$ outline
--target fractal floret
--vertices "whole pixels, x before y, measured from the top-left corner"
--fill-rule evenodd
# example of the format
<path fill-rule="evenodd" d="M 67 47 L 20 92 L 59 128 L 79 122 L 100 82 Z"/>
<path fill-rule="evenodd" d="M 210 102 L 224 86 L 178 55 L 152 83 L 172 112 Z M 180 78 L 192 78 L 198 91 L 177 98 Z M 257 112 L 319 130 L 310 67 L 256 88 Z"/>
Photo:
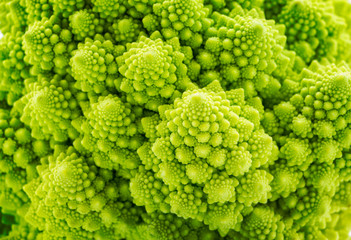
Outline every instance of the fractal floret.
<path fill-rule="evenodd" d="M 119 72 L 123 76 L 119 87 L 121 91 L 127 93 L 127 101 L 133 104 L 143 106 L 147 109 L 157 111 L 158 106 L 164 103 L 169 99 L 173 99 L 180 95 L 180 91 L 191 85 L 189 78 L 186 74 L 187 70 L 186 66 L 183 62 L 185 57 L 180 48 L 177 38 L 170 44 L 165 43 L 160 39 L 152 39 L 142 36 L 139 41 L 127 45 L 127 51 L 121 56 L 116 59 L 119 66 Z"/>
<path fill-rule="evenodd" d="M 99 93 L 103 92 L 109 85 L 113 85 L 113 80 L 117 73 L 117 69 L 118 69 L 114 54 L 118 51 L 119 46 L 114 46 L 111 41 L 99 40 L 98 39 L 94 41 L 86 37 L 85 44 L 78 44 L 78 49 L 73 52 L 73 56 L 70 60 L 71 70 L 71 75 L 77 80 L 75 84 L 78 86 L 75 86 L 85 92 L 92 92 Z"/>
<path fill-rule="evenodd" d="M 228 240 L 351 240 L 351 2 L 347 0 L 76 0 L 0 0 L 0 240 Z"/>
<path fill-rule="evenodd" d="M 242 217 L 238 210 L 259 203 L 266 203 L 271 194 L 270 182 L 274 178 L 262 167 L 276 160 L 276 147 L 271 137 L 265 134 L 259 123 L 260 115 L 256 109 L 246 103 L 243 89 L 232 90 L 227 93 L 222 90 L 218 81 L 214 81 L 205 88 L 190 90 L 183 93 L 182 98 L 176 99 L 173 105 L 163 105 L 159 107 L 159 114 L 142 119 L 142 124 L 149 141 L 137 150 L 144 165 L 131 181 L 131 193 L 140 205 L 145 205 L 149 211 L 155 211 L 158 207 L 162 211 L 169 211 L 181 217 L 203 220 L 213 229 L 219 229 L 220 234 L 225 235 L 230 229 L 234 229 L 236 225 Z M 154 177 L 153 182 L 158 184 L 154 186 L 145 181 L 151 170 Z M 226 216 L 226 220 L 218 224 L 218 215 Z M 157 189 L 159 188 L 167 190 L 166 195 Z M 167 207 L 167 199 L 169 195 L 169 202 Z M 232 101 L 240 100 L 237 104 Z M 150 194 L 146 194 L 146 188 Z"/>
<path fill-rule="evenodd" d="M 81 132 L 81 137 L 76 139 L 76 144 L 81 145 L 88 151 L 92 153 L 93 158 L 97 166 L 108 169 L 118 169 L 119 167 L 123 168 L 132 169 L 137 168 L 140 161 L 135 151 L 140 147 L 144 137 L 140 133 L 140 116 L 142 113 L 142 109 L 135 107 L 134 108 L 128 103 L 123 103 L 121 99 L 116 96 L 109 95 L 105 97 L 99 97 L 97 102 L 90 106 L 88 105 L 84 112 L 85 117 L 82 117 L 73 121 L 73 125 Z"/>

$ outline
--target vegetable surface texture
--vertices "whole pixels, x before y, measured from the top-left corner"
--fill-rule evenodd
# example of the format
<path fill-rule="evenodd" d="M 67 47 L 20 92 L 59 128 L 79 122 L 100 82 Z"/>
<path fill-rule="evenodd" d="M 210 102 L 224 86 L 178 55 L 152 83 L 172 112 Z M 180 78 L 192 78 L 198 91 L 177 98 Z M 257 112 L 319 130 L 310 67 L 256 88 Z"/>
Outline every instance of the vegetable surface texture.
<path fill-rule="evenodd" d="M 346 0 L 39 0 L 0 0 L 0 30 L 4 35 L 0 40 L 0 240 L 266 240 L 350 240 L 351 217 L 351 4 Z"/>

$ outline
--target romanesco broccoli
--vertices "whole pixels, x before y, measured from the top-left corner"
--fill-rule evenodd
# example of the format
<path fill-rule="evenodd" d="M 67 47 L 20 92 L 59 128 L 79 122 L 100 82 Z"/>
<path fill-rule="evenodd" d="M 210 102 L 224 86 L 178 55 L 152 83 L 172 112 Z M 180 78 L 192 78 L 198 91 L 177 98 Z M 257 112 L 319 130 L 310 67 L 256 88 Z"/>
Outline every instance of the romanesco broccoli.
<path fill-rule="evenodd" d="M 4 35 L 0 40 L 0 239 L 57 240 L 237 240 L 348 240 L 351 228 L 351 4 L 346 0 L 61 0 L 0 0 L 0 31 Z"/>

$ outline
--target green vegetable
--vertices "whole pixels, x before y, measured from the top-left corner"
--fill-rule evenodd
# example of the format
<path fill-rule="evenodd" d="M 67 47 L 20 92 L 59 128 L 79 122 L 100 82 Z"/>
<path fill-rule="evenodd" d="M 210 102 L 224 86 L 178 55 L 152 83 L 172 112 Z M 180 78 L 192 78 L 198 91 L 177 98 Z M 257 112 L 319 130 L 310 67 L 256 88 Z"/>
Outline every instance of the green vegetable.
<path fill-rule="evenodd" d="M 235 240 L 295 239 L 348 240 L 351 227 L 351 5 L 347 0 L 121 0 L 0 0 L 0 30 L 4 35 L 0 41 L 0 239 L 57 240 L 113 240 L 117 239 L 138 240 Z"/>

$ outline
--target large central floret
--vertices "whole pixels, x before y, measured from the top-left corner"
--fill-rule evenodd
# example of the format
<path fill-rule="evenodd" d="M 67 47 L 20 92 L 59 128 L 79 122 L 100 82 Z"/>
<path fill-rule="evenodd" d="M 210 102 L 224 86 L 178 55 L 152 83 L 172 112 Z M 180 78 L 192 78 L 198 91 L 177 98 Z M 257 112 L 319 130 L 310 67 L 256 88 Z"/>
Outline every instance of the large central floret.
<path fill-rule="evenodd" d="M 150 140 L 137 150 L 144 166 L 131 181 L 131 192 L 138 205 L 145 205 L 149 211 L 159 210 L 174 213 L 181 217 L 197 219 L 209 225 L 211 229 L 218 229 L 224 236 L 230 229 L 234 229 L 241 218 L 239 211 L 233 209 L 241 209 L 243 205 L 250 206 L 259 202 L 265 203 L 270 196 L 272 176 L 265 170 L 260 168 L 270 160 L 274 161 L 274 145 L 272 139 L 259 128 L 259 112 L 253 107 L 246 104 L 242 89 L 223 92 L 217 80 L 205 88 L 188 91 L 184 92 L 182 98 L 177 98 L 172 105 L 164 105 L 159 108 L 161 120 L 154 116 L 144 118 L 142 122 L 146 135 Z M 227 211 L 231 208 L 234 212 L 228 216 L 225 224 L 220 225 L 217 221 L 218 215 Z"/>

